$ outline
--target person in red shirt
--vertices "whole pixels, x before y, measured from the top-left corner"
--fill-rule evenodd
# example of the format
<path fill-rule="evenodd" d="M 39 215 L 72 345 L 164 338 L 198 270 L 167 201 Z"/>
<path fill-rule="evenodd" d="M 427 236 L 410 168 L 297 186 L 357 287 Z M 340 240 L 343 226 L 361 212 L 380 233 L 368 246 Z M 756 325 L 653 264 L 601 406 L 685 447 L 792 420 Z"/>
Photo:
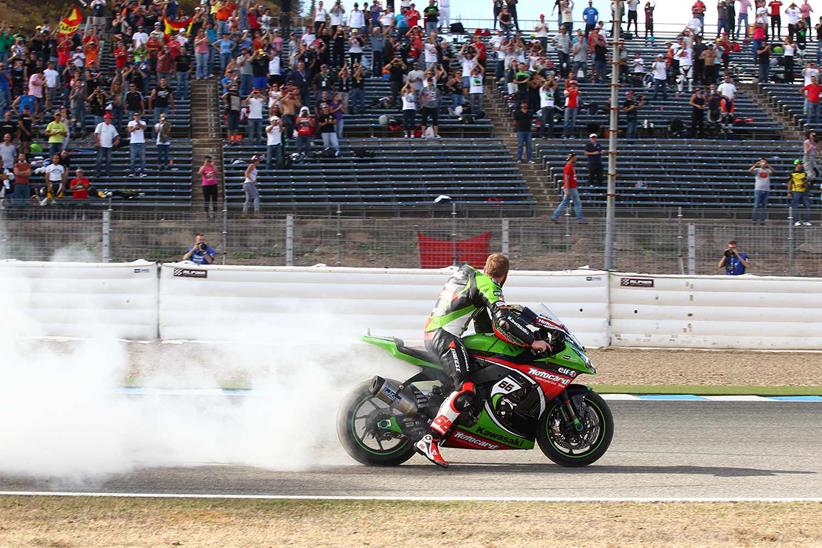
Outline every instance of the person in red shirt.
<path fill-rule="evenodd" d="M 704 30 L 704 16 L 706 9 L 706 5 L 700 0 L 696 0 L 692 7 L 692 16 L 700 20 L 702 30 Z"/>
<path fill-rule="evenodd" d="M 411 4 L 405 13 L 408 24 L 411 29 L 417 26 L 421 17 L 420 12 L 415 9 L 415 4 Z"/>
<path fill-rule="evenodd" d="M 572 136 L 575 128 L 579 102 L 579 90 L 574 79 L 566 82 L 566 88 L 564 92 L 565 98 L 564 124 L 563 135 L 563 139 L 567 139 Z"/>
<path fill-rule="evenodd" d="M 114 51 L 115 67 L 118 71 L 122 71 L 125 67 L 128 61 L 129 54 L 128 49 L 124 46 L 122 41 L 118 41 L 116 49 Z"/>
<path fill-rule="evenodd" d="M 75 177 L 70 181 L 69 186 L 72 193 L 72 199 L 76 201 L 84 201 L 88 200 L 89 194 L 89 190 L 91 186 L 89 179 L 84 176 L 84 172 L 82 168 L 78 168 L 75 173 Z"/>
<path fill-rule="evenodd" d="M 558 222 L 560 216 L 568 206 L 572 199 L 577 220 L 581 224 L 585 222 L 578 190 L 578 185 L 575 168 L 576 158 L 576 154 L 572 151 L 568 156 L 566 164 L 563 170 L 563 198 L 551 216 L 552 222 Z"/>
<path fill-rule="evenodd" d="M 820 93 L 822 93 L 822 86 L 819 85 L 818 81 L 818 77 L 814 76 L 811 83 L 802 88 L 802 93 L 808 103 L 808 109 L 806 121 L 807 124 L 818 125 L 820 116 Z"/>
<path fill-rule="evenodd" d="M 63 71 L 70 61 L 70 57 L 72 49 L 72 44 L 71 40 L 67 36 L 60 41 L 57 50 L 57 58 L 58 72 L 62 74 Z"/>
<path fill-rule="evenodd" d="M 781 39 L 781 8 L 783 4 L 780 0 L 772 0 L 767 4 L 770 9 L 771 32 L 772 38 Z"/>

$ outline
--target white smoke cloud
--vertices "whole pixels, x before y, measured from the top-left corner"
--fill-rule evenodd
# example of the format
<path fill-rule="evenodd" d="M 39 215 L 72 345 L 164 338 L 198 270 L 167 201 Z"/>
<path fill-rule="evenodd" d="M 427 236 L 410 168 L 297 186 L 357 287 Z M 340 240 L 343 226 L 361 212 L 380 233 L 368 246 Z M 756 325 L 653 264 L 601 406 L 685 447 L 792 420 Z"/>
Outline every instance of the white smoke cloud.
<path fill-rule="evenodd" d="M 304 469 L 320 465 L 352 463 L 337 443 L 335 425 L 337 405 L 348 390 L 375 374 L 401 377 L 409 371 L 377 349 L 368 352 L 357 340 L 362 333 L 346 329 L 344 320 L 318 311 L 294 315 L 287 325 L 221 325 L 227 342 L 142 345 L 119 340 L 102 325 L 91 326 L 84 340 L 54 342 L 30 337 L 38 323 L 26 310 L 43 281 L 16 280 L 14 292 L 0 292 L 0 432 L 0 474 L 28 476 L 73 482 L 98 481 L 110 475 L 145 467 L 180 466 L 213 463 L 248 465 L 276 469 Z M 216 388 L 226 380 L 241 378 L 254 390 L 245 397 L 212 395 L 208 396 L 127 395 L 117 392 L 131 371 L 135 354 L 140 355 L 140 385 L 150 388 Z M 209 322 L 207 313 L 200 321 Z"/>

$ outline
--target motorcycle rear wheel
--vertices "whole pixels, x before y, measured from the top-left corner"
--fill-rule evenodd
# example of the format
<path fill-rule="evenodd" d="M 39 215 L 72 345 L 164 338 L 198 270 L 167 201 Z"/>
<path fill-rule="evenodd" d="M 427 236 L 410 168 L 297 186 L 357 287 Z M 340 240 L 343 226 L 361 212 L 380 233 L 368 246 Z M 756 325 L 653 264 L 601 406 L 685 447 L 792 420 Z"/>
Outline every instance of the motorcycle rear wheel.
<path fill-rule="evenodd" d="M 567 467 L 580 467 L 589 465 L 603 456 L 609 447 L 612 440 L 614 425 L 612 414 L 607 404 L 601 396 L 592 391 L 585 394 L 582 405 L 582 410 L 578 410 L 583 426 L 582 432 L 576 432 L 573 425 L 568 425 L 564 419 L 561 411 L 562 401 L 555 399 L 539 420 L 536 436 L 540 448 L 547 457 L 557 464 Z"/>
<path fill-rule="evenodd" d="M 357 461 L 363 464 L 373 466 L 396 466 L 405 462 L 415 454 L 415 450 L 409 439 L 405 437 L 389 440 L 380 440 L 375 436 L 369 435 L 366 429 L 369 419 L 374 414 L 387 417 L 400 414 L 372 395 L 370 389 L 370 381 L 366 381 L 353 390 L 340 405 L 337 416 L 337 432 L 340 443 L 348 454 Z"/>

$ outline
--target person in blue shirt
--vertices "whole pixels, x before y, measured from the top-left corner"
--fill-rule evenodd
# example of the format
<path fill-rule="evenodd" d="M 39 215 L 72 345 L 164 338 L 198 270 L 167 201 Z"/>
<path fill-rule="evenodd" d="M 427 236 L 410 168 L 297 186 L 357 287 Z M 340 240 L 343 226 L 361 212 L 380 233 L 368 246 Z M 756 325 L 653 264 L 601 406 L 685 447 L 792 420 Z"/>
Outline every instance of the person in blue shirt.
<path fill-rule="evenodd" d="M 224 72 L 227 64 L 231 61 L 235 47 L 235 42 L 229 38 L 229 33 L 223 33 L 221 39 L 215 42 L 214 47 L 219 49 L 221 72 Z"/>
<path fill-rule="evenodd" d="M 737 242 L 732 240 L 728 242 L 728 246 L 718 264 L 718 268 L 725 268 L 726 274 L 733 276 L 741 275 L 746 273 L 746 269 L 750 267 L 751 263 L 748 254 L 737 250 Z"/>
<path fill-rule="evenodd" d="M 582 16 L 585 23 L 585 33 L 586 39 L 590 32 L 595 28 L 597 23 L 599 19 L 599 14 L 597 9 L 593 5 L 593 0 L 589 0 L 588 7 L 584 9 Z"/>
<path fill-rule="evenodd" d="M 202 265 L 212 264 L 216 256 L 216 251 L 206 243 L 205 237 L 203 233 L 196 233 L 195 238 L 194 245 L 186 252 L 182 259 L 194 262 L 195 264 Z"/>

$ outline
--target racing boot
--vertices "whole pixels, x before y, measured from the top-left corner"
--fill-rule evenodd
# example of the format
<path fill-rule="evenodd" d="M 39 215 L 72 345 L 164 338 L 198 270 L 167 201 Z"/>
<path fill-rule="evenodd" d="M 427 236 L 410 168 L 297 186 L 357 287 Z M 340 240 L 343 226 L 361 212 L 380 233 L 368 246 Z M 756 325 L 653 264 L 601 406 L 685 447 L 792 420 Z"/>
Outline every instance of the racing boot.
<path fill-rule="evenodd" d="M 448 463 L 442 456 L 439 449 L 439 445 L 440 439 L 434 438 L 431 434 L 427 434 L 415 444 L 416 451 L 438 466 L 444 467 L 448 467 Z"/>
<path fill-rule="evenodd" d="M 460 389 L 452 392 L 443 402 L 438 410 L 438 414 L 433 421 L 431 425 L 431 429 L 434 434 L 442 437 L 446 436 L 459 416 L 470 404 L 473 400 L 474 396 L 474 384 L 471 382 L 465 382 Z"/>

